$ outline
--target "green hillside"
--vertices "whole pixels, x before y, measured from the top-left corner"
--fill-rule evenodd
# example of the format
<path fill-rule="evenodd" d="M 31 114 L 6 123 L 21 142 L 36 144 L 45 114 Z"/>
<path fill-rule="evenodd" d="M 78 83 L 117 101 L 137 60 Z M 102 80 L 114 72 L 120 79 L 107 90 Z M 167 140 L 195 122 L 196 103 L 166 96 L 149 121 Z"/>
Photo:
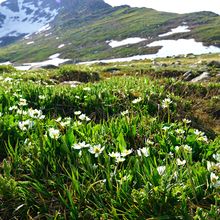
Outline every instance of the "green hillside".
<path fill-rule="evenodd" d="M 148 54 L 157 52 L 159 48 L 152 48 L 144 47 L 146 44 L 158 39 L 158 34 L 164 33 L 172 28 L 176 27 L 184 22 L 188 24 L 192 30 L 192 32 L 175 35 L 173 38 L 179 37 L 194 38 L 209 44 L 219 45 L 219 34 L 218 27 L 220 19 L 216 14 L 208 12 L 204 12 L 181 15 L 171 13 L 159 12 L 151 9 L 141 8 L 132 8 L 124 6 L 115 8 L 108 7 L 103 9 L 101 8 L 89 13 L 72 16 L 66 12 L 59 15 L 53 23 L 52 29 L 47 32 L 32 36 L 30 40 L 21 40 L 14 44 L 1 48 L 0 53 L 0 61 L 24 62 L 37 61 L 41 61 L 47 59 L 51 54 L 60 53 L 62 58 L 71 58 L 74 62 L 110 58 L 123 57 L 141 54 Z M 111 48 L 106 42 L 108 39 L 121 40 L 128 37 L 142 37 L 147 38 L 147 41 L 138 44 L 117 48 Z M 66 44 L 63 48 L 57 49 L 60 44 Z M 29 41 L 34 41 L 34 44 L 26 45 Z M 51 33 L 51 35 L 45 37 L 45 33 Z"/>

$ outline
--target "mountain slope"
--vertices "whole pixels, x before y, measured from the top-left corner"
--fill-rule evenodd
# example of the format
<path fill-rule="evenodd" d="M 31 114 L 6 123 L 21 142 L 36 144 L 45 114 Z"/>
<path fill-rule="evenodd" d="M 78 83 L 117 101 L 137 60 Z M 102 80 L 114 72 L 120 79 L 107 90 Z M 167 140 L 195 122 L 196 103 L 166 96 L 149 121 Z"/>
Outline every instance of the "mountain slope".
<path fill-rule="evenodd" d="M 46 59 L 52 54 L 56 53 L 60 53 L 62 58 L 71 58 L 75 62 L 96 59 L 114 58 L 124 56 L 130 56 L 140 54 L 154 53 L 159 49 L 158 47 L 152 48 L 145 47 L 146 43 L 149 43 L 158 38 L 158 35 L 180 25 L 185 21 L 189 25 L 192 31 L 188 33 L 179 34 L 173 37 L 195 38 L 200 40 L 204 40 L 206 44 L 211 44 L 220 45 L 220 34 L 216 29 L 216 25 L 219 24 L 220 17 L 213 13 L 204 12 L 182 15 L 171 13 L 159 12 L 151 9 L 141 8 L 132 8 L 125 6 L 113 8 L 105 3 L 101 0 L 86 0 L 80 1 L 78 0 L 52 1 L 40 1 L 42 5 L 50 8 L 53 13 L 42 17 L 49 19 L 40 26 L 48 24 L 40 31 L 36 31 L 29 36 L 21 39 L 15 43 L 1 48 L 0 55 L 0 61 L 26 62 L 33 61 L 38 61 Z M 111 48 L 106 41 L 113 40 L 122 40 L 128 37 L 142 37 L 147 40 L 138 44 L 115 48 Z M 214 28 L 217 37 L 211 38 L 210 33 Z M 22 0 L 24 5 L 31 4 L 32 0 Z M 37 23 L 41 17 L 39 13 Z M 18 36 L 21 38 L 25 34 Z M 5 2 L 13 2 L 11 0 Z M 29 16 L 29 20 L 33 17 Z"/>

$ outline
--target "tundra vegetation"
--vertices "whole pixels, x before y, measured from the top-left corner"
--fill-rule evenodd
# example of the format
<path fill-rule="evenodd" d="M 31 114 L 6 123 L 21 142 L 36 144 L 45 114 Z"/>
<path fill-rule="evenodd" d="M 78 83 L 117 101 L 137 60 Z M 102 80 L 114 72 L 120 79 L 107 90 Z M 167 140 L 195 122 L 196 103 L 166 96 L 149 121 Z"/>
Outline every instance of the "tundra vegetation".
<path fill-rule="evenodd" d="M 220 104 L 220 69 L 211 60 L 219 61 L 219 55 L 206 55 L 175 58 L 158 59 L 154 62 L 149 60 L 126 63 L 65 66 L 52 70 L 17 71 L 9 66 L 0 68 L 0 201 L 0 215 L 2 219 L 218 219 L 220 215 Z M 201 82 L 189 81 L 204 72 L 209 72 L 209 78 Z"/>

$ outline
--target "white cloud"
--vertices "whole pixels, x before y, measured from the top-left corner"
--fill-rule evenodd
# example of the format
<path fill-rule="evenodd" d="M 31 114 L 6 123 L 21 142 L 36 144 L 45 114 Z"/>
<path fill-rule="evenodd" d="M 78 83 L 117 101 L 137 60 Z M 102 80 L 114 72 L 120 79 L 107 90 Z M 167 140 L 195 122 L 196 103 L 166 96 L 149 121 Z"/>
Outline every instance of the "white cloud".
<path fill-rule="evenodd" d="M 107 3 L 113 6 L 126 5 L 124 4 L 129 5 L 133 7 L 143 7 L 152 8 L 157 10 L 171 12 L 182 13 L 186 13 L 198 11 L 211 11 L 220 14 L 219 0 L 201 0 L 203 1 L 194 0 L 145 0 L 103 0 Z"/>

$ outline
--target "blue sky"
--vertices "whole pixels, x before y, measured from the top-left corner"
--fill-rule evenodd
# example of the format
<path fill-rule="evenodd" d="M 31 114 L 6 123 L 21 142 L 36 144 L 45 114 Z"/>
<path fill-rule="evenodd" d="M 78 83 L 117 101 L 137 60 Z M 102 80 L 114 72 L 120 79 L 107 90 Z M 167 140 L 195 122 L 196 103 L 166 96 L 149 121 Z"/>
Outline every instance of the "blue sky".
<path fill-rule="evenodd" d="M 134 7 L 143 7 L 152 8 L 157 10 L 170 12 L 185 13 L 199 11 L 212 11 L 216 13 L 220 14 L 220 0 L 169 0 L 103 0 L 107 3 L 113 6 L 117 6 L 126 4 L 131 6 Z"/>

